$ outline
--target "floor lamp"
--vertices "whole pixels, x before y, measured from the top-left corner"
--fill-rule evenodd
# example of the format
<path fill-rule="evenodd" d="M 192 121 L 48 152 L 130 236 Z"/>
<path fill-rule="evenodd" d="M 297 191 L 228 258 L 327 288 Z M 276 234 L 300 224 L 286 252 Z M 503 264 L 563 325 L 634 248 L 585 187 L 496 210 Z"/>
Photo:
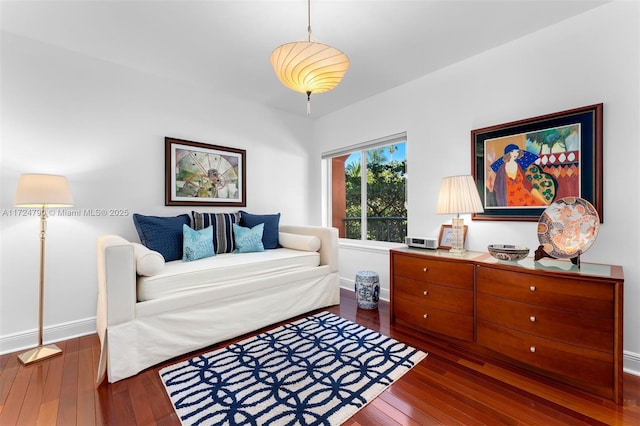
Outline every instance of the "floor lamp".
<path fill-rule="evenodd" d="M 473 177 L 469 175 L 443 177 L 438 199 L 437 210 L 437 214 L 456 214 L 456 217 L 452 219 L 452 239 L 450 253 L 461 254 L 465 253 L 464 244 L 464 221 L 460 214 L 483 212 L 483 207 Z"/>
<path fill-rule="evenodd" d="M 25 365 L 51 357 L 62 353 L 61 349 L 54 344 L 43 346 L 43 324 L 44 290 L 45 242 L 46 237 L 47 209 L 53 207 L 68 207 L 74 205 L 67 180 L 64 176 L 41 174 L 22 174 L 19 179 L 14 203 L 15 207 L 40 208 L 40 264 L 39 287 L 39 314 L 38 343 L 37 347 L 19 355 L 18 359 Z"/>

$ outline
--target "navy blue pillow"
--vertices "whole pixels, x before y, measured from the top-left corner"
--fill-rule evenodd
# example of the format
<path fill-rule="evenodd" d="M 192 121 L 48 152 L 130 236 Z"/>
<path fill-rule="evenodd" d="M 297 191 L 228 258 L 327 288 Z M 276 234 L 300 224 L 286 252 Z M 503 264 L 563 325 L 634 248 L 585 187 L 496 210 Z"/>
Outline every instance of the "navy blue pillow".
<path fill-rule="evenodd" d="M 264 223 L 264 229 L 262 238 L 264 249 L 275 249 L 281 247 L 279 243 L 279 225 L 280 213 L 275 214 L 259 215 L 251 214 L 244 211 L 240 211 L 240 226 L 252 228 L 261 223 Z"/>
<path fill-rule="evenodd" d="M 183 258 L 183 224 L 190 225 L 190 219 L 188 213 L 174 217 L 168 217 L 146 216 L 138 214 L 133 214 L 133 220 L 141 242 L 145 246 L 151 250 L 156 251 L 163 255 L 165 261 L 178 260 Z"/>

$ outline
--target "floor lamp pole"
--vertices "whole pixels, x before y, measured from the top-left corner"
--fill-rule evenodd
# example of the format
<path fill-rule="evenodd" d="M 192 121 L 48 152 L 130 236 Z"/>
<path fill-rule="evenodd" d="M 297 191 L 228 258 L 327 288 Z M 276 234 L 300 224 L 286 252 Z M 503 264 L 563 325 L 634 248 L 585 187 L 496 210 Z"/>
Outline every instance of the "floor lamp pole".
<path fill-rule="evenodd" d="M 39 314 L 38 337 L 38 345 L 37 347 L 19 355 L 18 359 L 25 365 L 51 357 L 62 353 L 62 350 L 54 344 L 43 346 L 43 339 L 44 293 L 44 277 L 45 255 L 45 249 L 47 214 L 44 204 L 41 209 L 40 222 L 40 264 L 39 287 Z"/>

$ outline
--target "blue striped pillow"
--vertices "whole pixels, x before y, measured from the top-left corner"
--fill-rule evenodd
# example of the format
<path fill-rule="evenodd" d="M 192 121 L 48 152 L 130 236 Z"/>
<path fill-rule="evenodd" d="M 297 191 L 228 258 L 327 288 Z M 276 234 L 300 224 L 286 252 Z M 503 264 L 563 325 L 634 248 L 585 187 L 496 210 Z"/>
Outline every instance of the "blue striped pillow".
<path fill-rule="evenodd" d="M 209 226 L 213 226 L 213 241 L 214 249 L 216 254 L 227 253 L 232 253 L 235 248 L 233 232 L 233 224 L 240 221 L 240 213 L 201 213 L 192 211 L 193 229 L 198 230 L 204 229 Z"/>

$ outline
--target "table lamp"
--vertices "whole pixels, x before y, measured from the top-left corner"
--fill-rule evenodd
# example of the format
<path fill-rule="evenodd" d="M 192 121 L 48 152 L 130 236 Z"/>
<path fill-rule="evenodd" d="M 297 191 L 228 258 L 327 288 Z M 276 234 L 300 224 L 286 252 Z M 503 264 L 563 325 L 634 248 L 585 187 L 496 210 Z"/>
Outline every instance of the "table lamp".
<path fill-rule="evenodd" d="M 41 174 L 22 174 L 19 178 L 14 204 L 17 207 L 40 208 L 40 264 L 39 287 L 39 314 L 38 343 L 37 347 L 19 355 L 18 359 L 25 365 L 51 357 L 62 353 L 61 349 L 54 344 L 43 346 L 43 323 L 44 289 L 45 243 L 46 236 L 47 208 L 54 207 L 68 207 L 74 205 L 67 180 L 64 176 Z"/>
<path fill-rule="evenodd" d="M 464 245 L 464 221 L 460 214 L 483 212 L 483 207 L 473 177 L 469 175 L 443 177 L 441 185 L 437 205 L 437 214 L 456 214 L 456 217 L 452 219 L 452 240 L 450 252 L 456 254 L 462 254 L 465 252 Z"/>

